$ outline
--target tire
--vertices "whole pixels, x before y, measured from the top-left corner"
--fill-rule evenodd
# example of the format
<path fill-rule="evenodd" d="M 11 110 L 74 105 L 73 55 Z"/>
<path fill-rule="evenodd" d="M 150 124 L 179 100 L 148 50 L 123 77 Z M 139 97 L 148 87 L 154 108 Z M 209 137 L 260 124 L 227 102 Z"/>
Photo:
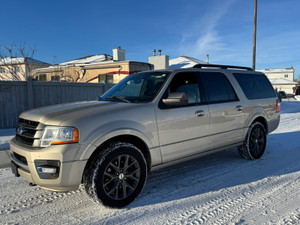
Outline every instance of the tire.
<path fill-rule="evenodd" d="M 83 177 L 83 184 L 88 195 L 96 202 L 112 208 L 121 208 L 129 204 L 136 199 L 137 196 L 141 193 L 146 181 L 147 175 L 147 163 L 142 153 L 138 148 L 131 144 L 122 142 L 115 143 L 112 143 L 102 151 L 100 151 L 96 157 L 90 162 L 85 171 Z"/>
<path fill-rule="evenodd" d="M 239 154 L 244 158 L 251 160 L 255 160 L 261 158 L 265 151 L 266 143 L 266 131 L 264 126 L 259 122 L 254 122 L 249 128 L 249 129 L 244 142 L 243 145 L 239 146 L 238 149 Z"/>

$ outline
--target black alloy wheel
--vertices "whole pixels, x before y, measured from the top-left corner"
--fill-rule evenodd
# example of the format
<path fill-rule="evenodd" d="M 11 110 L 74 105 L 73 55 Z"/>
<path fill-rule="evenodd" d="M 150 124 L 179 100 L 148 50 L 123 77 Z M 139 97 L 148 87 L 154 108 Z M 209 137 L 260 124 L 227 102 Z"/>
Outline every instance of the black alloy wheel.
<path fill-rule="evenodd" d="M 256 159 L 260 158 L 264 152 L 265 147 L 266 143 L 266 136 L 264 130 L 259 126 L 257 126 L 253 128 L 251 134 L 250 133 L 249 147 L 251 155 Z"/>
<path fill-rule="evenodd" d="M 127 155 L 120 155 L 115 158 L 109 162 L 103 174 L 102 179 L 103 190 L 107 196 L 114 200 L 121 200 L 126 198 L 132 194 L 137 187 L 141 176 L 140 171 L 140 167 L 138 162 L 135 158 L 131 156 L 126 154 Z"/>
<path fill-rule="evenodd" d="M 102 150 L 98 152 L 92 157 L 85 170 L 83 177 L 83 183 L 87 194 L 96 202 L 112 208 L 120 208 L 129 204 L 137 198 L 140 193 L 141 193 L 147 178 L 147 164 L 143 154 L 137 147 L 129 143 L 119 142 L 115 142 L 110 144 Z"/>
<path fill-rule="evenodd" d="M 261 158 L 265 151 L 267 138 L 266 140 L 266 131 L 264 125 L 259 122 L 254 122 L 249 128 L 249 129 L 243 144 L 237 148 L 240 155 L 244 158 L 252 160 L 255 160 Z"/>

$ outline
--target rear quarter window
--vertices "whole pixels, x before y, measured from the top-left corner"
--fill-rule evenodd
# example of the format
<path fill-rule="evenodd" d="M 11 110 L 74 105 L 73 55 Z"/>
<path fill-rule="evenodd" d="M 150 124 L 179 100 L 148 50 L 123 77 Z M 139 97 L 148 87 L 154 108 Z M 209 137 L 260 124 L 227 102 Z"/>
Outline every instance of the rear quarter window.
<path fill-rule="evenodd" d="M 276 97 L 275 91 L 274 90 L 270 82 L 266 76 L 262 74 L 234 73 L 233 74 L 234 76 L 237 81 L 241 87 L 245 95 L 249 100 L 267 98 Z"/>

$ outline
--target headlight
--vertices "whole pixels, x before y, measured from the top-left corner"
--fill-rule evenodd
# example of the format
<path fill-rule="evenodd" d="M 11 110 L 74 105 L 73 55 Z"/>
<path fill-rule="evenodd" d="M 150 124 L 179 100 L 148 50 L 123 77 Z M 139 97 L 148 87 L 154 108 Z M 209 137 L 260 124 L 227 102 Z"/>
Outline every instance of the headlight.
<path fill-rule="evenodd" d="M 58 144 L 73 143 L 77 143 L 78 141 L 79 135 L 79 131 L 77 128 L 67 127 L 60 127 L 50 126 L 46 126 L 44 129 L 40 145 L 40 147 L 46 147 L 52 145 Z"/>

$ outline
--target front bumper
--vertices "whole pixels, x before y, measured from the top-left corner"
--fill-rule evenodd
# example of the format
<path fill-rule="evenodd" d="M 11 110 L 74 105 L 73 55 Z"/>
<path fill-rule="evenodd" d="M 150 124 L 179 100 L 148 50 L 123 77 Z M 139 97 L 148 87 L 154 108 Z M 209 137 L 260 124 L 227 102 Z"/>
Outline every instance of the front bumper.
<path fill-rule="evenodd" d="M 29 183 L 35 184 L 45 189 L 56 191 L 67 191 L 76 190 L 82 181 L 82 177 L 83 173 L 87 160 L 80 160 L 80 152 L 83 152 L 87 146 L 78 144 L 70 144 L 56 145 L 50 146 L 46 148 L 32 148 L 28 146 L 21 145 L 13 138 L 10 145 L 10 154 L 11 160 L 18 166 L 17 170 L 18 174 L 27 179 Z M 36 163 L 41 160 L 58 161 L 60 162 L 59 172 L 57 177 L 52 177 L 49 179 L 45 178 L 41 178 L 41 174 L 37 173 Z"/>

